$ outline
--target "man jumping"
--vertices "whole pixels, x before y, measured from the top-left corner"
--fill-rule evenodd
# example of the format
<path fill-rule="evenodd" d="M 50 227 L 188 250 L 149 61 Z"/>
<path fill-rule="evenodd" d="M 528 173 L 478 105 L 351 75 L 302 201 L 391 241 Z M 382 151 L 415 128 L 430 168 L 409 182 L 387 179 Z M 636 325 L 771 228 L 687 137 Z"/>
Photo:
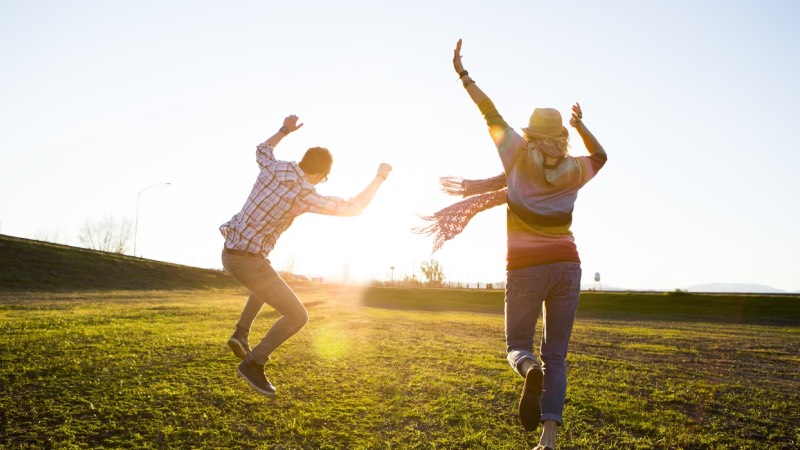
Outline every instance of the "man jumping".
<path fill-rule="evenodd" d="M 315 185 L 326 181 L 332 166 L 332 157 L 327 148 L 315 147 L 308 149 L 299 163 L 277 160 L 273 153 L 276 146 L 284 137 L 302 127 L 295 114 L 284 118 L 282 127 L 271 137 L 257 147 L 256 158 L 260 171 L 250 194 L 240 212 L 219 228 L 225 239 L 222 261 L 224 268 L 251 293 L 228 344 L 236 356 L 242 360 L 236 372 L 262 395 L 275 395 L 276 389 L 265 376 L 264 366 L 273 351 L 302 328 L 308 322 L 308 313 L 296 295 L 274 269 L 267 258 L 278 238 L 291 224 L 295 217 L 306 212 L 340 216 L 356 216 L 368 205 L 392 169 L 389 164 L 381 163 L 374 178 L 361 193 L 348 200 L 337 197 L 323 196 L 316 192 Z M 268 304 L 281 315 L 257 345 L 251 350 L 248 339 L 251 326 L 264 304 Z"/>

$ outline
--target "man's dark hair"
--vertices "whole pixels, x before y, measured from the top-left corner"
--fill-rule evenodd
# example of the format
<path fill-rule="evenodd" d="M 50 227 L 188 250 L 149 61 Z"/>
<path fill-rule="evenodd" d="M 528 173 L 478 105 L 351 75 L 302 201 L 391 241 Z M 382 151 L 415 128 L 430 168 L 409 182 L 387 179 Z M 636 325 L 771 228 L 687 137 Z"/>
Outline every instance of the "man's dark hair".
<path fill-rule="evenodd" d="M 332 166 L 333 159 L 329 149 L 322 147 L 313 147 L 308 149 L 299 164 L 299 165 L 304 172 L 308 174 L 329 174 Z"/>

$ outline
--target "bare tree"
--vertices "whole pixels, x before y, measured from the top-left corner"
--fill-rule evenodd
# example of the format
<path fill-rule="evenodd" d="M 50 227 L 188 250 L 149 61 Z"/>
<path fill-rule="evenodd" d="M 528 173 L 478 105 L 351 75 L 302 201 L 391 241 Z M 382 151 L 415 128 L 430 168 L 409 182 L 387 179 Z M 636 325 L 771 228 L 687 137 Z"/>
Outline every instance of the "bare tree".
<path fill-rule="evenodd" d="M 48 231 L 39 231 L 34 235 L 34 239 L 45 242 L 60 244 L 68 244 L 68 240 L 67 236 L 63 235 L 59 230 L 50 230 Z"/>
<path fill-rule="evenodd" d="M 127 218 L 118 222 L 113 216 L 109 215 L 98 221 L 92 222 L 87 220 L 81 228 L 78 237 L 80 242 L 88 248 L 112 253 L 123 254 L 127 251 L 132 227 L 131 220 Z"/>
<path fill-rule="evenodd" d="M 432 260 L 424 261 L 421 265 L 421 270 L 426 279 L 429 286 L 432 287 L 440 287 L 445 279 L 443 267 L 436 259 L 430 259 Z"/>

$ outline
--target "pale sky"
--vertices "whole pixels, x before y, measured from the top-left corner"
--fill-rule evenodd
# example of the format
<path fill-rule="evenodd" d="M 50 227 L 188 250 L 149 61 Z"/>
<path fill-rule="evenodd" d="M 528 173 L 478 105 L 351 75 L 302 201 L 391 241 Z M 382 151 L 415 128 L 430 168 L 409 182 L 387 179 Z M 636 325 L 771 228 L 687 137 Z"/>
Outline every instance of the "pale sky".
<path fill-rule="evenodd" d="M 277 269 L 326 278 L 401 279 L 431 257 L 431 240 L 409 231 L 423 222 L 418 218 L 456 201 L 438 191 L 437 177 L 449 174 L 483 179 L 503 170 L 482 118 L 458 81 L 452 66 L 453 47 L 463 37 L 463 64 L 512 127 L 524 128 L 534 107 L 556 107 L 566 118 L 572 102 L 581 102 L 585 122 L 608 152 L 608 164 L 580 193 L 572 224 L 588 284 L 599 271 L 603 285 L 632 289 L 673 289 L 714 282 L 761 284 L 799 292 L 800 156 L 794 135 L 799 122 L 800 3 L 792 1 L 506 1 L 236 1 L 0 1 L 0 233 L 77 245 L 80 225 L 110 216 L 135 220 L 138 201 L 137 255 L 197 267 L 219 268 L 223 241 L 217 228 L 240 209 L 256 177 L 255 146 L 277 131 L 286 115 L 297 114 L 305 126 L 276 147 L 278 158 L 298 161 L 309 146 L 327 146 L 335 156 L 333 170 L 321 194 L 354 197 L 372 179 L 380 161 L 392 164 L 395 169 L 363 216 L 348 218 L 302 215 L 282 237 L 270 258 Z M 478 215 L 463 233 L 435 254 L 449 280 L 498 281 L 505 279 L 505 210 L 497 208 Z M 572 154 L 587 153 L 573 131 Z"/>

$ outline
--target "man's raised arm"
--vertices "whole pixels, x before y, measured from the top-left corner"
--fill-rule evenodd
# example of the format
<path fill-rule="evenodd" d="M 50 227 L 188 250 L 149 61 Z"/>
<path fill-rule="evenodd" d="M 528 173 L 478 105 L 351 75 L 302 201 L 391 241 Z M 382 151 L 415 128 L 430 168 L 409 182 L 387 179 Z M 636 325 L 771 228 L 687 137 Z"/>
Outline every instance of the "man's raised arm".
<path fill-rule="evenodd" d="M 298 116 L 294 115 L 290 115 L 285 118 L 283 122 L 283 126 L 274 135 L 269 138 L 266 142 L 269 146 L 273 148 L 286 136 L 290 133 L 302 127 L 303 123 L 298 124 Z"/>
<path fill-rule="evenodd" d="M 383 181 L 385 181 L 392 169 L 392 165 L 385 163 L 380 163 L 376 176 L 364 190 L 355 197 L 360 204 L 362 209 L 366 208 L 372 200 L 381 185 Z"/>

